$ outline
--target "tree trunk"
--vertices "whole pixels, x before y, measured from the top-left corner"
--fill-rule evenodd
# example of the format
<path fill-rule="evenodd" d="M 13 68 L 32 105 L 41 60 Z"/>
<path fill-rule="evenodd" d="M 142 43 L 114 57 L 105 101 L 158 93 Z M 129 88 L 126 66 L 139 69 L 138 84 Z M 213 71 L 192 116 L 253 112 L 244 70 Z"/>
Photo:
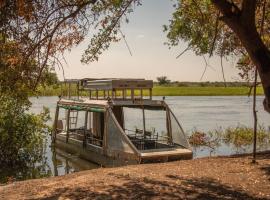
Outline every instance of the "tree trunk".
<path fill-rule="evenodd" d="M 250 30 L 243 28 L 239 28 L 238 33 L 237 35 L 248 53 L 255 66 L 257 67 L 263 87 L 265 95 L 264 106 L 265 110 L 270 113 L 270 52 L 269 50 L 264 44 L 256 29 L 252 30 Z"/>
<path fill-rule="evenodd" d="M 243 0 L 243 5 L 241 10 L 232 3 L 226 0 L 212 0 L 212 2 L 216 7 L 223 15 L 220 19 L 231 28 L 238 37 L 244 47 L 248 53 L 253 63 L 257 67 L 262 84 L 264 91 L 265 95 L 264 106 L 265 110 L 270 113 L 270 52 L 263 42 L 256 28 L 255 21 L 255 14 L 256 0 Z"/>

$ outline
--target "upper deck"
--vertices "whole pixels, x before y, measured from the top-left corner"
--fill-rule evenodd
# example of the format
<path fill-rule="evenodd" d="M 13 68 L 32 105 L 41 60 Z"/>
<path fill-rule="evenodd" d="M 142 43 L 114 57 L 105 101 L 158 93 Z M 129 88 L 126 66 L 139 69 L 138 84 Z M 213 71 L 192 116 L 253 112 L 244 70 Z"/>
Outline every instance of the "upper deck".
<path fill-rule="evenodd" d="M 154 105 L 161 106 L 163 102 L 152 100 L 152 94 L 153 82 L 152 80 L 138 79 L 94 79 L 87 78 L 83 79 L 78 79 L 65 80 L 65 83 L 68 83 L 68 88 L 66 94 L 62 94 L 62 98 L 59 102 L 66 104 L 79 104 L 98 105 L 102 106 L 111 105 Z M 75 98 L 71 94 L 72 85 L 76 84 L 76 94 Z"/>

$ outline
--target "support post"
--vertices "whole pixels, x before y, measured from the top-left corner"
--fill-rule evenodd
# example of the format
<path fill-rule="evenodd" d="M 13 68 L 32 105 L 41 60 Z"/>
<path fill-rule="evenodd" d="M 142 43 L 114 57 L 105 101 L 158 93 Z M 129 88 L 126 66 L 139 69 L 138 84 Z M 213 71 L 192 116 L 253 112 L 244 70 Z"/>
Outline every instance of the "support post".
<path fill-rule="evenodd" d="M 67 116 L 67 121 L 66 119 L 67 124 L 66 137 L 66 143 L 68 143 L 69 136 L 70 122 L 70 109 L 68 109 Z"/>
<path fill-rule="evenodd" d="M 150 88 L 149 91 L 150 100 L 152 100 L 152 88 Z"/>
<path fill-rule="evenodd" d="M 167 106 L 166 107 L 166 122 L 168 134 L 169 142 L 171 145 L 173 142 L 172 136 L 172 132 L 171 121 L 170 112 Z"/>
<path fill-rule="evenodd" d="M 98 95 L 98 90 L 96 90 L 96 98 L 98 101 L 99 93 Z"/>
<path fill-rule="evenodd" d="M 112 91 L 112 99 L 116 99 L 116 90 L 114 88 Z"/>
<path fill-rule="evenodd" d="M 131 89 L 131 99 L 134 100 L 134 89 Z"/>
<path fill-rule="evenodd" d="M 71 83 L 69 81 L 68 86 L 68 97 L 70 100 L 71 96 Z"/>
<path fill-rule="evenodd" d="M 124 88 L 122 91 L 123 95 L 123 99 L 127 98 L 126 97 L 126 90 Z"/>
<path fill-rule="evenodd" d="M 145 126 L 145 111 L 144 107 L 142 108 L 143 114 L 143 133 L 145 139 L 146 124 Z"/>
<path fill-rule="evenodd" d="M 77 99 L 79 99 L 79 82 L 77 82 Z"/>
<path fill-rule="evenodd" d="M 86 142 L 87 136 L 86 137 L 87 127 L 88 115 L 88 111 L 86 111 L 85 116 L 84 130 L 84 134 L 83 147 L 86 147 L 86 144 L 87 140 Z"/>

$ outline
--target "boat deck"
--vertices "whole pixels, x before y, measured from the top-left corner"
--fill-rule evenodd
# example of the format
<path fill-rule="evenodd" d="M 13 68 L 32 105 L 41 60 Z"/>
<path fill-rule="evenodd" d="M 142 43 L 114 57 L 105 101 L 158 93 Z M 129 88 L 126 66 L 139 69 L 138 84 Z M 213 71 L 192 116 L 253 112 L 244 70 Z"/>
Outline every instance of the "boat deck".
<path fill-rule="evenodd" d="M 188 149 L 180 148 L 176 148 L 174 149 L 167 149 L 165 150 L 163 149 L 159 151 L 158 149 L 152 150 L 147 150 L 141 153 L 141 157 L 144 158 L 149 158 L 165 156 L 178 156 L 185 155 L 189 156 L 187 155 L 192 155 L 192 151 Z"/>

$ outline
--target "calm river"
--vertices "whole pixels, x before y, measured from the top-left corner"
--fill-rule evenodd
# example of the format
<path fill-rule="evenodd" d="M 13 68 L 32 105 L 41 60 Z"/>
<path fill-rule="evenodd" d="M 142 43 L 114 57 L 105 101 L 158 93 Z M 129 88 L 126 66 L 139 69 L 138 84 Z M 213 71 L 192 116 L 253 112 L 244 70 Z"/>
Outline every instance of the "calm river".
<path fill-rule="evenodd" d="M 219 128 L 220 127 L 226 128 L 230 126 L 244 125 L 252 127 L 253 126 L 252 105 L 252 99 L 245 96 L 226 96 L 222 97 L 220 96 L 216 97 L 202 96 L 182 96 L 180 97 L 166 97 L 166 101 L 178 119 L 186 133 L 188 135 L 194 130 L 207 131 Z M 71 155 L 57 150 L 56 152 L 51 149 L 50 144 L 50 138 L 48 138 L 45 155 L 46 159 L 46 166 L 43 171 L 45 176 L 56 176 L 83 170 L 97 168 L 101 166 L 79 159 L 76 155 Z M 54 115 L 56 104 L 58 97 L 43 97 L 35 98 L 31 98 L 32 105 L 31 112 L 38 113 L 42 110 L 43 106 L 48 107 L 51 113 L 51 118 L 54 119 Z M 257 97 L 258 123 L 264 125 L 268 130 L 270 126 L 270 115 L 263 111 L 262 103 L 263 97 Z M 217 149 L 214 155 L 227 155 L 235 153 L 235 150 L 224 145 Z M 194 157 L 200 157 L 209 156 L 209 151 L 206 149 L 197 149 L 195 152 Z M 33 178 L 40 177 L 40 175 L 32 175 L 29 177 L 21 177 L 21 179 Z M 162 99 L 162 97 L 156 97 L 153 99 Z"/>

